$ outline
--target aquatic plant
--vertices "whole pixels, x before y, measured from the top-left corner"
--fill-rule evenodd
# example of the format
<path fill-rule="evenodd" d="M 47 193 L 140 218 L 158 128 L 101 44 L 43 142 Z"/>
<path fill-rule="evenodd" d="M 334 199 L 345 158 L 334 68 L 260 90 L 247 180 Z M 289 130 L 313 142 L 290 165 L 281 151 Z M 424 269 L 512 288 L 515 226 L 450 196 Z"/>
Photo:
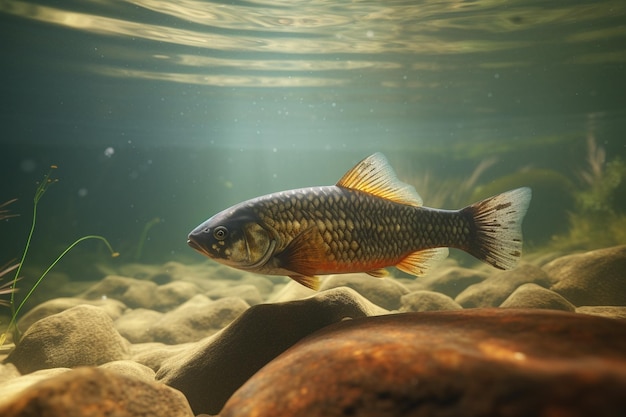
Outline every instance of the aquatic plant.
<path fill-rule="evenodd" d="M 12 199 L 0 204 L 0 221 L 4 220 L 9 218 L 18 216 L 18 214 L 13 214 L 9 213 L 9 211 L 5 209 L 5 207 L 14 202 L 18 200 L 16 199 Z"/>
<path fill-rule="evenodd" d="M 52 179 L 51 175 L 56 166 L 52 166 L 37 187 L 34 197 L 33 211 L 31 225 L 30 229 L 20 262 L 13 267 L 9 267 L 7 273 L 15 269 L 14 277 L 9 287 L 5 288 L 11 295 L 10 300 L 8 304 L 11 309 L 11 319 L 4 333 L 0 334 L 0 347 L 3 345 L 10 331 L 12 331 L 14 343 L 18 344 L 20 332 L 16 322 L 19 313 L 26 302 L 53 267 L 71 250 L 77 245 L 83 241 L 90 239 L 95 239 L 103 241 L 113 257 L 120 255 L 113 250 L 106 238 L 96 235 L 92 235 L 84 236 L 76 240 L 65 249 L 49 266 L 40 276 L 35 283 L 30 289 L 20 304 L 16 308 L 15 294 L 17 290 L 16 283 L 21 278 L 20 274 L 29 250 L 32 237 L 35 229 L 37 217 L 37 210 L 39 201 L 49 186 L 59 180 Z"/>
<path fill-rule="evenodd" d="M 13 293 L 18 290 L 13 287 L 13 281 L 10 281 L 0 284 L 0 295 L 4 295 Z M 12 271 L 13 271 L 19 266 L 17 264 L 10 265 L 11 261 L 0 267 L 0 280 L 1 280 Z M 9 301 L 4 300 L 0 299 L 0 306 L 10 306 Z"/>
<path fill-rule="evenodd" d="M 598 145 L 591 134 L 587 139 L 587 167 L 578 172 L 581 186 L 575 193 L 575 210 L 570 213 L 568 217 L 570 226 L 568 234 L 555 239 L 554 246 L 565 249 L 580 248 L 588 249 L 623 244 L 626 240 L 626 210 L 620 206 L 626 203 L 626 163 L 617 157 L 607 162 L 605 149 Z"/>
<path fill-rule="evenodd" d="M 414 186 L 417 191 L 428 205 L 432 207 L 439 207 L 460 208 L 469 203 L 474 202 L 472 195 L 480 177 L 497 162 L 497 157 L 490 157 L 482 160 L 474 169 L 470 176 L 465 179 L 460 181 L 456 178 L 449 180 L 445 180 L 439 179 L 433 180 L 434 176 L 429 172 L 407 178 L 407 182 Z M 498 192 L 504 191 L 500 189 Z"/>
<path fill-rule="evenodd" d="M 162 221 L 159 217 L 155 217 L 146 223 L 143 228 L 136 248 L 134 259 L 136 262 L 140 259 L 143 251 L 143 247 L 147 239 L 147 235 L 150 229 L 154 226 Z"/>

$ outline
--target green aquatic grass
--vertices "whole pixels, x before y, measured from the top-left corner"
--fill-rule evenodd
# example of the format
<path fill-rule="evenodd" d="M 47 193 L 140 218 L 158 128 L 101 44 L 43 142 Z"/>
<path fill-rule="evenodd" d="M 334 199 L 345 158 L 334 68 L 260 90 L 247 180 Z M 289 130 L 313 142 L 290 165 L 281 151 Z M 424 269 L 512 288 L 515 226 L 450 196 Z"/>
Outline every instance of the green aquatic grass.
<path fill-rule="evenodd" d="M 119 253 L 115 252 L 106 238 L 98 235 L 90 235 L 84 236 L 76 240 L 65 249 L 49 266 L 30 289 L 20 304 L 16 308 L 15 294 L 17 291 L 17 282 L 20 278 L 20 273 L 26 259 L 36 224 L 38 203 L 45 192 L 50 185 L 59 180 L 51 178 L 52 173 L 56 166 L 52 166 L 38 186 L 35 193 L 31 226 L 20 262 L 15 267 L 15 272 L 10 289 L 11 296 L 9 303 L 11 310 L 11 319 L 4 333 L 0 334 L 0 347 L 3 345 L 10 331 L 13 331 L 13 340 L 17 345 L 20 335 L 19 329 L 16 323 L 18 315 L 24 305 L 52 268 L 70 251 L 77 245 L 86 240 L 94 239 L 103 241 L 111 253 L 113 257 L 119 256 Z"/>

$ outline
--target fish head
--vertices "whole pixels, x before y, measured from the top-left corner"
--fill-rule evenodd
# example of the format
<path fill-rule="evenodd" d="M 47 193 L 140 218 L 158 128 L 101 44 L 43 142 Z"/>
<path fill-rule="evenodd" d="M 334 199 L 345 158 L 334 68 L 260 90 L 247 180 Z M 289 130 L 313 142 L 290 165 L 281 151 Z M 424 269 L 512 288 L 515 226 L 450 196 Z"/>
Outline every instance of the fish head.
<path fill-rule="evenodd" d="M 192 230 L 188 236 L 188 244 L 198 252 L 218 262 L 235 268 L 254 271 L 265 265 L 272 256 L 276 247 L 276 240 L 273 236 L 271 231 L 266 228 L 252 215 L 244 210 L 228 210 L 212 217 Z"/>

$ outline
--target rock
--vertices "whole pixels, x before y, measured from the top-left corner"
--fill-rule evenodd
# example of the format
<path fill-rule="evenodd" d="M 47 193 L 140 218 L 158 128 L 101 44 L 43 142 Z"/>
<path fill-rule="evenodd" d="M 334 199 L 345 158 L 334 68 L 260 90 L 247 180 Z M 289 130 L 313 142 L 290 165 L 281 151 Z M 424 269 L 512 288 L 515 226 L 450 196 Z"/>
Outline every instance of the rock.
<path fill-rule="evenodd" d="M 250 284 L 219 288 L 217 288 L 206 293 L 205 295 L 213 300 L 228 297 L 238 297 L 244 300 L 250 306 L 262 303 L 263 299 L 257 287 Z"/>
<path fill-rule="evenodd" d="M 548 309 L 574 312 L 576 310 L 575 306 L 559 294 L 540 286 L 532 283 L 528 283 L 520 286 L 499 306 L 503 308 L 519 308 Z"/>
<path fill-rule="evenodd" d="M 196 341 L 211 335 L 223 328 L 239 316 L 250 307 L 244 300 L 235 297 L 222 298 L 214 302 L 203 295 L 197 295 L 179 307 L 163 315 L 148 331 L 154 341 L 170 344 L 177 344 Z"/>
<path fill-rule="evenodd" d="M 0 363 L 0 389 L 4 383 L 10 380 L 18 377 L 21 375 L 17 368 L 16 368 L 14 364 L 9 363 L 3 364 L 5 363 Z"/>
<path fill-rule="evenodd" d="M 122 316 L 115 321 L 114 325 L 116 329 L 121 335 L 132 343 L 142 343 L 153 342 L 154 338 L 152 334 L 153 326 L 161 319 L 164 314 L 153 310 L 140 308 L 138 309 L 128 311 Z"/>
<path fill-rule="evenodd" d="M 422 277 L 415 278 L 415 282 L 410 288 L 417 290 L 426 290 L 441 293 L 453 298 L 470 286 L 484 281 L 490 274 L 482 270 L 465 268 L 457 266 L 449 266 L 451 267 L 440 268 L 436 269 Z"/>
<path fill-rule="evenodd" d="M 168 345 L 161 343 L 149 343 L 133 344 L 131 347 L 131 359 L 138 363 L 146 366 L 156 372 L 162 365 L 164 361 L 174 356 L 179 355 L 194 349 L 198 342 L 175 345 Z"/>
<path fill-rule="evenodd" d="M 177 281 L 157 286 L 154 294 L 155 298 L 151 308 L 163 312 L 172 310 L 201 292 L 201 291 L 195 284 L 182 281 Z"/>
<path fill-rule="evenodd" d="M 122 276 L 110 275 L 95 284 L 81 295 L 82 298 L 89 299 L 95 299 L 112 298 L 122 302 L 131 308 L 151 308 L 155 300 L 155 292 L 157 288 L 156 284 L 150 281 L 139 280 Z"/>
<path fill-rule="evenodd" d="M 545 265 L 543 269 L 552 277 L 555 282 L 550 289 L 560 294 L 577 306 L 626 306 L 626 245 L 596 250 L 589 252 L 561 257 Z"/>
<path fill-rule="evenodd" d="M 577 313 L 593 315 L 610 318 L 621 319 L 626 319 L 626 307 L 602 306 L 585 306 L 576 308 Z"/>
<path fill-rule="evenodd" d="M 191 345 L 187 351 L 163 361 L 163 365 L 157 372 L 157 379 L 183 392 L 195 413 L 216 414 L 233 392 L 253 374 L 272 359 L 303 337 L 323 327 L 346 318 L 353 318 L 382 313 L 381 309 L 365 299 L 353 290 L 348 288 L 338 288 L 320 293 L 307 299 L 275 304 L 259 304 L 250 308 L 221 332 L 201 342 Z"/>
<path fill-rule="evenodd" d="M 131 360 L 125 360 L 121 361 L 117 361 L 109 362 L 99 366 L 100 369 L 106 369 L 117 373 L 123 375 L 148 382 L 154 381 L 155 377 L 155 372 L 151 368 Z"/>
<path fill-rule="evenodd" d="M 79 298 L 56 298 L 42 303 L 26 313 L 18 322 L 18 326 L 20 331 L 24 332 L 35 322 L 45 317 L 62 312 L 76 306 L 84 304 L 92 305 L 100 308 L 110 316 L 113 321 L 121 316 L 126 309 L 126 307 L 122 302 L 111 299 L 105 299 L 87 300 Z"/>
<path fill-rule="evenodd" d="M 105 369 L 93 368 L 79 368 L 42 381 L 28 388 L 12 401 L 3 405 L 0 409 L 0 414 L 4 417 L 38 417 L 44 415 L 48 417 L 83 417 L 87 416 L 100 417 L 108 416 L 125 417 L 161 416 L 176 417 L 194 417 L 182 394 L 162 384 L 140 380 Z M 45 409 L 45 414 L 40 413 Z"/>
<path fill-rule="evenodd" d="M 459 304 L 465 308 L 488 307 L 497 307 L 519 286 L 526 283 L 534 283 L 547 288 L 550 284 L 550 280 L 548 276 L 542 269 L 529 264 L 523 264 L 519 267 L 512 270 L 497 272 L 489 276 L 488 278 L 481 282 L 470 286 L 459 294 L 454 300 Z"/>
<path fill-rule="evenodd" d="M 544 310 L 471 309 L 455 311 L 412 313 L 363 318 L 333 324 L 302 340 L 253 375 L 228 401 L 220 413 L 221 417 L 246 416 L 289 416 L 326 417 L 356 415 L 363 417 L 430 416 L 577 416 L 619 416 L 626 406 L 626 322 L 565 312 Z"/>
<path fill-rule="evenodd" d="M 63 312 L 46 317 L 36 322 L 25 332 L 16 348 L 8 357 L 7 361 L 15 364 L 21 373 L 29 373 L 41 369 L 97 365 L 116 360 L 122 360 L 127 358 L 129 353 L 128 342 L 115 330 L 111 318 L 100 308 L 87 305 L 79 305 Z"/>
<path fill-rule="evenodd" d="M 0 380 L 0 391 L 3 395 L 0 395 L 0 409 L 4 406 L 12 401 L 20 395 L 25 390 L 31 386 L 39 382 L 69 371 L 71 370 L 67 368 L 55 368 L 51 369 L 46 369 L 34 372 L 27 375 L 19 376 L 6 380 Z M 4 414 L 0 414 L 4 417 Z"/>
<path fill-rule="evenodd" d="M 302 285 L 295 281 L 291 280 L 289 282 L 271 296 L 268 301 L 272 303 L 291 301 L 297 300 L 313 296 L 319 293 L 318 292 Z"/>
<path fill-rule="evenodd" d="M 387 310 L 397 310 L 400 306 L 400 300 L 401 296 L 409 293 L 409 290 L 392 278 L 376 278 L 362 273 L 360 274 L 349 274 L 331 275 L 323 279 L 320 287 L 320 291 L 341 287 L 347 287 L 353 289 L 375 304 Z"/>
<path fill-rule="evenodd" d="M 463 308 L 448 296 L 440 293 L 429 291 L 414 291 L 401 297 L 401 306 L 399 310 L 401 312 L 418 312 L 427 311 L 450 310 L 458 310 Z"/>

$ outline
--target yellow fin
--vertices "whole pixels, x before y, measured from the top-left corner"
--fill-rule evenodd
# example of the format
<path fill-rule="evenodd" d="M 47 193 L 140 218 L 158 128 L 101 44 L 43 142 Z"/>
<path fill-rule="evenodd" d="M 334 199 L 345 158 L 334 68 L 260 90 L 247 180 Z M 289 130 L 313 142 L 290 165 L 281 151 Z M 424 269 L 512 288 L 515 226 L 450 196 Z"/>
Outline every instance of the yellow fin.
<path fill-rule="evenodd" d="M 319 277 L 315 276 L 310 276 L 312 277 L 300 275 L 290 275 L 289 277 L 304 286 L 314 290 L 316 291 L 318 290 L 320 286 L 320 282 Z"/>
<path fill-rule="evenodd" d="M 378 197 L 390 200 L 397 203 L 420 207 L 423 203 L 421 198 L 413 187 L 399 180 L 383 154 L 379 153 L 375 153 L 361 161 L 343 176 L 336 185 L 340 187 L 357 190 L 369 193 Z"/>
<path fill-rule="evenodd" d="M 422 250 L 410 254 L 402 260 L 399 264 L 395 265 L 397 268 L 409 274 L 416 276 L 423 275 L 434 264 L 446 258 L 449 252 L 447 248 L 436 248 L 432 249 Z"/>
<path fill-rule="evenodd" d="M 386 269 L 383 268 L 379 269 L 373 270 L 365 272 L 369 275 L 377 278 L 381 278 L 385 277 L 389 275 L 389 273 Z"/>

